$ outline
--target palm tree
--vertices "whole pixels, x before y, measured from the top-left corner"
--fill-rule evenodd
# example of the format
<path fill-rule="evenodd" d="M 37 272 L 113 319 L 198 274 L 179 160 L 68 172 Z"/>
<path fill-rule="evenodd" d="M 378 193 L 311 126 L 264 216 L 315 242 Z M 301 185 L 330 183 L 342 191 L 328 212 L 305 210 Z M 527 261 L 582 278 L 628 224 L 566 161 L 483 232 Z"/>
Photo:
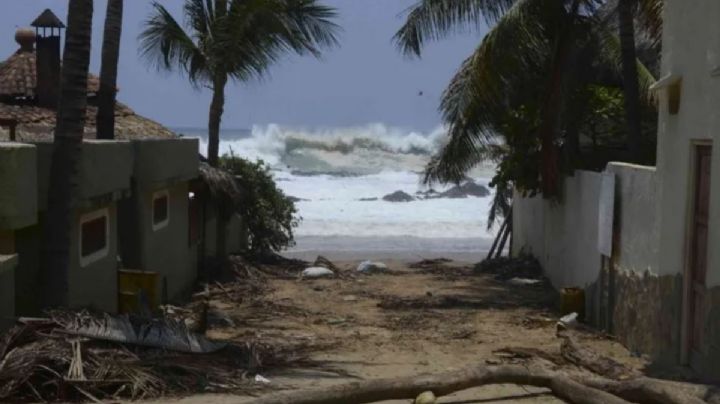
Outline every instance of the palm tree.
<path fill-rule="evenodd" d="M 141 34 L 141 54 L 159 68 L 170 70 L 177 69 L 186 73 L 195 87 L 206 86 L 213 91 L 208 123 L 208 161 L 213 166 L 218 166 L 220 125 L 225 101 L 225 89 L 229 80 L 246 81 L 265 74 L 271 64 L 276 61 L 285 53 L 310 54 L 319 58 L 321 48 L 335 45 L 338 26 L 330 20 L 337 15 L 333 8 L 321 5 L 318 0 L 186 0 L 184 10 L 187 32 L 159 2 L 153 2 L 154 11 L 145 24 L 146 28 Z"/>
<path fill-rule="evenodd" d="M 618 0 L 617 8 L 618 18 L 618 28 L 621 45 L 622 68 L 624 97 L 624 104 L 627 126 L 628 137 L 627 141 L 631 159 L 635 162 L 641 162 L 641 145 L 642 133 L 641 100 L 638 84 L 638 79 L 636 47 L 635 19 L 638 15 L 638 9 L 645 29 L 653 41 L 658 41 L 661 34 L 662 18 L 662 0 Z"/>
<path fill-rule="evenodd" d="M 61 76 L 61 85 L 53 147 L 50 180 L 48 196 L 48 205 L 42 273 L 44 295 L 46 306 L 63 306 L 68 304 L 71 215 L 71 210 L 78 191 L 79 171 L 87 102 L 87 83 L 90 55 L 92 27 L 93 0 L 70 0 L 68 8 L 68 20 Z"/>
<path fill-rule="evenodd" d="M 449 131 L 449 142 L 428 167 L 426 181 L 454 181 L 464 177 L 465 172 L 490 154 L 508 156 L 497 152 L 496 134 L 501 134 L 509 126 L 520 126 L 525 134 L 538 140 L 538 144 L 522 147 L 537 147 L 539 162 L 534 174 L 541 180 L 535 185 L 548 197 L 557 195 L 561 169 L 559 148 L 572 149 L 576 143 L 578 118 L 572 116 L 581 93 L 578 89 L 606 76 L 608 71 L 619 78 L 619 47 L 610 34 L 608 6 L 603 2 L 592 0 L 566 0 L 549 2 L 544 0 L 421 0 L 409 12 L 404 26 L 397 32 L 395 39 L 402 51 L 410 56 L 420 56 L 425 42 L 442 38 L 463 29 L 479 27 L 483 18 L 493 27 L 475 51 L 463 64 L 444 93 L 440 108 Z M 641 70 L 642 85 L 647 86 L 652 80 L 645 70 Z M 527 173 L 524 161 L 521 172 Z M 512 112 L 525 111 L 518 116 Z"/>
<path fill-rule="evenodd" d="M 103 40 L 102 57 L 100 80 L 100 88 L 98 94 L 98 107 L 96 123 L 96 128 L 97 138 L 102 139 L 114 139 L 115 114 L 115 110 L 118 66 L 123 14 L 123 0 L 108 0 Z"/>

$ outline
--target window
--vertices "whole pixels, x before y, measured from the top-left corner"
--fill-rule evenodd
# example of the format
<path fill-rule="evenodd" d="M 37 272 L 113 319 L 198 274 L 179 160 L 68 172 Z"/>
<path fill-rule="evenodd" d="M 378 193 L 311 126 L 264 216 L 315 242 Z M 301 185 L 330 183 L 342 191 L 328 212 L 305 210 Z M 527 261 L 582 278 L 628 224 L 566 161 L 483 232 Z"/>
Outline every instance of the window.
<path fill-rule="evenodd" d="M 167 226 L 169 222 L 169 195 L 166 189 L 165 191 L 160 191 L 153 194 L 152 205 L 152 225 L 154 232 Z"/>
<path fill-rule="evenodd" d="M 102 209 L 81 216 L 80 221 L 80 238 L 79 242 L 80 262 L 82 268 L 107 256 L 109 248 L 108 209 Z"/>

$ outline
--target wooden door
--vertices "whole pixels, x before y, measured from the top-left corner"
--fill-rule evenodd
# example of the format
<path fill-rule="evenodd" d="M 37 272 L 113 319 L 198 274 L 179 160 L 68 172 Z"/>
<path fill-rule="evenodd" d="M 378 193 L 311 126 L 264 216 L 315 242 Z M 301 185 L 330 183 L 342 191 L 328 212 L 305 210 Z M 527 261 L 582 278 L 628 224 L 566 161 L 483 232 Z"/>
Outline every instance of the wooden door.
<path fill-rule="evenodd" d="M 701 351 L 703 344 L 704 314 L 708 248 L 708 233 L 710 194 L 711 160 L 712 152 L 711 146 L 696 146 L 694 211 L 692 224 L 690 268 L 687 278 L 689 285 L 689 341 L 691 354 Z"/>

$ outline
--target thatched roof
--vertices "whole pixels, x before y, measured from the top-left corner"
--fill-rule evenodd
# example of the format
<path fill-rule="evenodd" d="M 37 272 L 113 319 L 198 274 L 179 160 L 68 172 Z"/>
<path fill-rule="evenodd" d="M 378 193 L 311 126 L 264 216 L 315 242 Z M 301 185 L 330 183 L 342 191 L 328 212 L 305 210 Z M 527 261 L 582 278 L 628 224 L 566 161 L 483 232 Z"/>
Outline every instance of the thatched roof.
<path fill-rule="evenodd" d="M 242 202 L 242 192 L 233 175 L 227 171 L 215 168 L 206 163 L 202 162 L 199 165 L 200 178 L 207 187 L 213 199 L 227 203 L 230 206 L 239 206 Z"/>
<path fill-rule="evenodd" d="M 56 112 L 57 111 L 32 105 L 14 105 L 0 102 L 0 120 L 13 120 L 17 122 L 16 141 L 28 141 L 51 140 L 55 126 Z M 121 140 L 143 139 L 150 138 L 173 138 L 177 136 L 173 131 L 156 122 L 135 113 L 132 109 L 121 103 L 117 103 L 116 110 L 115 138 Z M 88 104 L 84 137 L 89 138 L 96 138 L 96 121 L 97 107 Z M 7 128 L 0 127 L 0 141 L 9 141 L 9 132 Z"/>

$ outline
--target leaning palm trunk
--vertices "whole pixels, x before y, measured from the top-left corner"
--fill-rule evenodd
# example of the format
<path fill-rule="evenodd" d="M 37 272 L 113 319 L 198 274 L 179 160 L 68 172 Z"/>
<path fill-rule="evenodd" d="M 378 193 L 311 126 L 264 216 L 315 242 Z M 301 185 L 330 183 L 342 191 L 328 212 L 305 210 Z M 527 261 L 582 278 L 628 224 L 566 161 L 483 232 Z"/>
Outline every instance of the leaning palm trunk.
<path fill-rule="evenodd" d="M 86 114 L 87 98 L 87 82 L 90 54 L 92 27 L 93 0 L 69 0 L 68 25 L 61 77 L 61 85 L 52 157 L 43 263 L 41 271 L 46 306 L 59 306 L 68 304 L 71 219 L 73 203 L 78 191 L 79 168 L 82 152 L 82 141 Z"/>
<path fill-rule="evenodd" d="M 96 122 L 97 139 L 114 139 L 116 88 L 121 34 L 122 30 L 123 0 L 108 0 L 104 32 L 102 54 L 102 62 L 100 80 L 100 89 L 98 95 L 98 109 Z"/>
<path fill-rule="evenodd" d="M 641 122 L 640 97 L 635 42 L 634 11 L 636 4 L 636 0 L 619 0 L 618 7 L 618 16 L 621 47 L 622 73 L 623 79 L 624 101 L 624 105 L 628 135 L 627 142 L 631 160 L 637 162 L 640 158 Z"/>
<path fill-rule="evenodd" d="M 225 95 L 225 87 L 228 79 L 223 75 L 219 75 L 213 82 L 213 96 L 209 112 L 208 139 L 208 163 L 213 167 L 217 167 L 219 160 L 219 143 L 221 119 L 224 111 Z"/>

